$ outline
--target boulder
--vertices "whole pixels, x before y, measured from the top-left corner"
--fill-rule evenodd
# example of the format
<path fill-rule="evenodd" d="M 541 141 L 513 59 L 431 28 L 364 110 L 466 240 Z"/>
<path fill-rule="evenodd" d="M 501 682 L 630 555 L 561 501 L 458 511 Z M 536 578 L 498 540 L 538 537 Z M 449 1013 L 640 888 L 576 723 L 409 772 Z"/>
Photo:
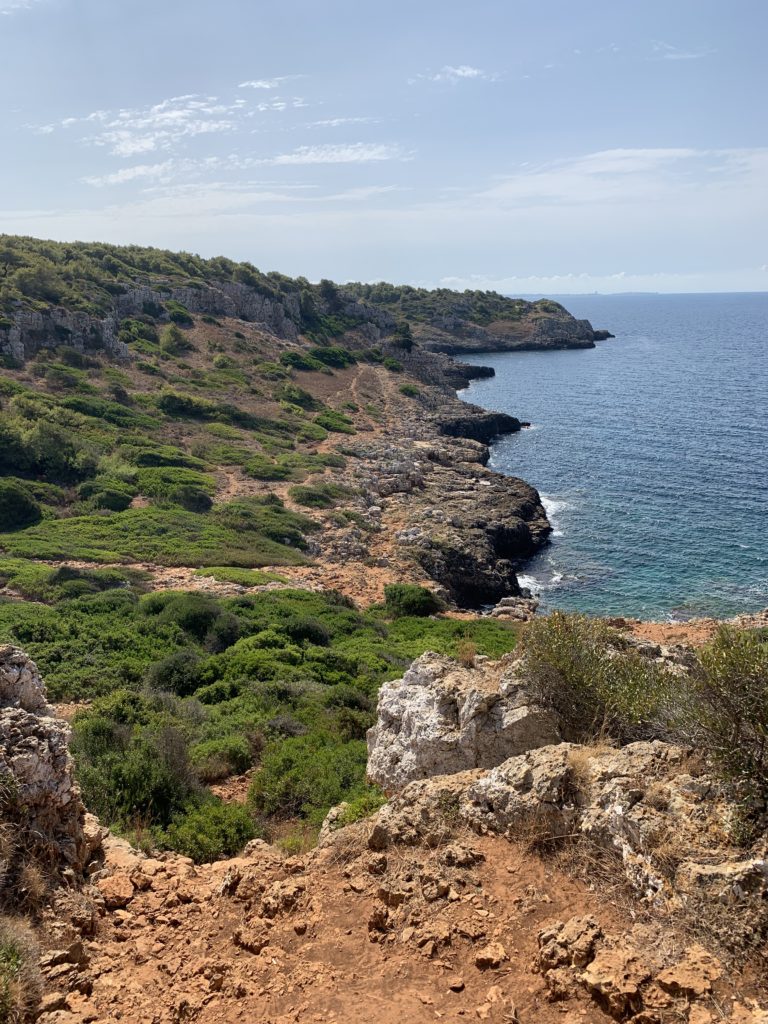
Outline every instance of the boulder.
<path fill-rule="evenodd" d="M 74 764 L 68 749 L 69 729 L 65 722 L 55 718 L 45 696 L 45 688 L 35 663 L 15 646 L 0 646 L 0 779 L 4 780 L 3 789 L 11 795 L 2 810 L 4 816 L 15 825 L 23 842 L 19 844 L 33 854 L 37 848 L 49 860 L 52 852 L 60 868 L 82 872 L 98 841 L 92 831 L 85 835 L 85 811 L 74 775 Z M 9 863 L 4 865 L 4 871 L 12 878 L 15 868 Z"/>
<path fill-rule="evenodd" d="M 379 695 L 377 724 L 368 733 L 368 776 L 388 792 L 395 792 L 414 780 L 479 768 L 492 768 L 514 755 L 558 741 L 559 736 L 555 714 L 532 703 L 516 672 L 516 662 L 508 656 L 497 663 L 484 662 L 471 668 L 429 651 L 416 660 L 401 679 L 384 684 Z"/>

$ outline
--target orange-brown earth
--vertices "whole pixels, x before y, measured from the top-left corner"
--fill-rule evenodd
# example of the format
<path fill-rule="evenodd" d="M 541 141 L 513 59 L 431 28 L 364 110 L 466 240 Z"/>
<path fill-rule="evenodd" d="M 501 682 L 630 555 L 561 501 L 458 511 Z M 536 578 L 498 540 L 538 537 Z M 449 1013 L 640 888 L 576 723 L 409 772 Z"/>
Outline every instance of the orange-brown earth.
<path fill-rule="evenodd" d="M 119 841 L 108 840 L 107 865 L 111 873 L 96 884 L 102 909 L 93 933 L 82 938 L 61 920 L 68 901 L 64 897 L 48 933 L 47 990 L 42 1024 L 131 1023 L 158 1024 L 192 1020 L 205 1024 L 305 1024 L 349 1024 L 361 1020 L 385 1023 L 485 1020 L 505 1024 L 595 1024 L 641 1012 L 635 1024 L 720 1022 L 736 1001 L 733 1019 L 756 1024 L 766 1019 L 746 1010 L 756 993 L 755 982 L 705 953 L 670 922 L 610 887 L 587 883 L 564 871 L 557 860 L 543 860 L 520 842 L 463 834 L 437 849 L 398 847 L 380 853 L 369 849 L 359 827 L 306 857 L 287 857 L 257 840 L 237 859 L 198 867 L 174 855 L 143 859 Z M 570 943 L 554 957 L 539 934 L 573 918 Z M 626 1000 L 627 1012 L 612 1011 L 609 996 Z M 585 952 L 588 933 L 604 935 Z"/>

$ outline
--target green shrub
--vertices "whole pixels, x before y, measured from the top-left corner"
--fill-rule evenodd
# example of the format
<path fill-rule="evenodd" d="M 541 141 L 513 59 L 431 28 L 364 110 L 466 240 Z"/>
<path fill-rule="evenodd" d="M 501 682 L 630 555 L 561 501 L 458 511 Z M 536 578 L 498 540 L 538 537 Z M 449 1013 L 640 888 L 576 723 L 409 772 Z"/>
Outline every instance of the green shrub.
<path fill-rule="evenodd" d="M 334 483 L 321 483 L 316 485 L 297 485 L 290 488 L 288 492 L 290 498 L 296 503 L 309 508 L 330 508 L 339 500 L 350 495 L 350 489 Z"/>
<path fill-rule="evenodd" d="M 175 323 L 170 323 L 163 328 L 160 337 L 160 350 L 167 355 L 178 356 L 192 350 L 194 346 Z"/>
<path fill-rule="evenodd" d="M 247 807 L 234 803 L 225 804 L 212 798 L 204 802 L 190 806 L 183 814 L 177 815 L 162 836 L 162 845 L 191 858 L 197 863 L 208 863 L 224 857 L 234 857 L 256 834 L 256 828 L 252 817 Z"/>
<path fill-rule="evenodd" d="M 671 683 L 669 675 L 663 668 L 626 645 L 621 636 L 603 622 L 580 615 L 556 612 L 549 616 L 536 619 L 527 626 L 523 636 L 523 649 L 526 679 L 537 700 L 558 713 L 564 738 L 576 742 L 587 742 L 602 734 L 623 742 L 660 736 L 667 732 L 666 713 Z"/>
<path fill-rule="evenodd" d="M 389 584 L 384 587 L 385 599 L 385 606 L 388 613 L 396 617 L 407 616 L 414 616 L 419 617 L 432 615 L 439 611 L 442 606 L 440 602 L 432 592 L 426 588 L 410 584 Z"/>
<path fill-rule="evenodd" d="M 172 693 L 178 696 L 186 696 L 195 692 L 201 681 L 200 659 L 195 649 L 187 649 L 178 651 L 153 664 L 147 674 L 147 685 L 151 690 Z"/>
<path fill-rule="evenodd" d="M 699 652 L 689 680 L 687 699 L 677 720 L 684 736 L 710 757 L 723 780 L 733 787 L 742 804 L 743 824 L 759 821 L 768 812 L 768 641 L 757 631 L 747 631 L 722 625 L 713 641 Z"/>
<path fill-rule="evenodd" d="M 294 350 L 281 353 L 280 358 L 280 362 L 284 365 L 300 371 L 305 371 L 307 372 L 328 370 L 325 364 L 318 359 L 306 353 Z"/>
<path fill-rule="evenodd" d="M 247 771 L 253 765 L 253 752 L 246 736 L 240 735 L 230 735 L 222 738 L 202 741 L 194 745 L 190 751 L 191 763 L 201 781 L 205 783 L 215 782 Z"/>
<path fill-rule="evenodd" d="M 315 346 L 308 349 L 308 356 L 327 366 L 338 368 L 345 368 L 356 364 L 357 360 L 353 353 L 348 350 L 341 347 L 333 346 Z"/>
<path fill-rule="evenodd" d="M 308 392 L 289 382 L 286 382 L 279 385 L 274 392 L 274 396 L 277 401 L 284 401 L 300 407 L 307 410 L 314 410 L 319 408 L 322 404 Z"/>
<path fill-rule="evenodd" d="M 330 741 L 320 736 L 298 736 L 268 744 L 263 756 L 262 765 L 252 784 L 250 798 L 255 809 L 263 814 L 307 817 L 320 812 L 363 789 L 367 756 L 366 745 L 363 741 L 342 744 Z"/>
<path fill-rule="evenodd" d="M 416 386 L 409 384 L 403 384 L 397 389 L 401 394 L 407 397 L 416 398 L 420 397 L 421 391 Z"/>
<path fill-rule="evenodd" d="M 155 825 L 166 826 L 200 788 L 189 763 L 186 738 L 180 729 L 168 725 L 131 732 L 102 716 L 94 715 L 74 723 L 73 751 L 79 766 L 79 779 L 86 805 L 105 820 L 128 827 L 138 820 Z"/>
<path fill-rule="evenodd" d="M 352 420 L 342 413 L 332 409 L 327 409 L 316 415 L 313 422 L 327 431 L 349 434 L 355 434 L 356 431 Z"/>
<path fill-rule="evenodd" d="M 0 479 L 0 530 L 9 531 L 22 529 L 40 521 L 41 517 L 41 508 L 24 487 L 15 482 Z"/>
<path fill-rule="evenodd" d="M 403 366 L 399 361 L 391 357 L 385 357 L 383 360 L 384 367 L 390 371 L 398 373 L 403 371 Z"/>
<path fill-rule="evenodd" d="M 285 464 L 279 463 L 261 454 L 257 454 L 246 462 L 243 469 L 246 474 L 256 479 L 263 480 L 285 480 L 290 478 L 292 474 L 291 468 Z"/>
<path fill-rule="evenodd" d="M 166 311 L 172 323 L 184 326 L 191 326 L 194 321 L 192 316 L 184 305 L 174 300 L 168 300 L 166 303 Z"/>

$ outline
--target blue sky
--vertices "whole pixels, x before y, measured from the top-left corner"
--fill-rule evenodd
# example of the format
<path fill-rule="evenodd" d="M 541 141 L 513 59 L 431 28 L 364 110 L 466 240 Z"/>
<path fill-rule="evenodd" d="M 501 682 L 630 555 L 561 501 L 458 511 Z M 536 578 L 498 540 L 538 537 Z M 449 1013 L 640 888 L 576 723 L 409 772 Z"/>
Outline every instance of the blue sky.
<path fill-rule="evenodd" d="M 768 7 L 763 0 L 473 0 L 390 0 L 386 4 L 347 0 L 184 0 L 0 0 L 2 119 L 7 152 L 0 171 L 0 230 L 45 237 L 130 242 L 250 260 L 263 269 L 343 280 L 378 280 L 530 292 L 768 290 L 768 122 L 765 115 Z"/>

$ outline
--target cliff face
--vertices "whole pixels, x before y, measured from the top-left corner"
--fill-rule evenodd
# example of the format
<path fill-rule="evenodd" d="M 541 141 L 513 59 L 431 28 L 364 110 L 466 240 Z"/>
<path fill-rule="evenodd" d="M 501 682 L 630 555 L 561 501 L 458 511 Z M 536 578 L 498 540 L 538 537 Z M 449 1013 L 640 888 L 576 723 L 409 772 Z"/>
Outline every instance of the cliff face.
<path fill-rule="evenodd" d="M 417 331 L 418 342 L 428 350 L 454 354 L 491 351 L 585 348 L 593 348 L 596 341 L 606 336 L 606 332 L 594 330 L 589 321 L 576 319 L 564 309 L 553 304 L 551 312 L 543 313 L 530 304 L 528 313 L 517 320 L 499 320 L 483 326 L 455 317 L 443 317 Z"/>

